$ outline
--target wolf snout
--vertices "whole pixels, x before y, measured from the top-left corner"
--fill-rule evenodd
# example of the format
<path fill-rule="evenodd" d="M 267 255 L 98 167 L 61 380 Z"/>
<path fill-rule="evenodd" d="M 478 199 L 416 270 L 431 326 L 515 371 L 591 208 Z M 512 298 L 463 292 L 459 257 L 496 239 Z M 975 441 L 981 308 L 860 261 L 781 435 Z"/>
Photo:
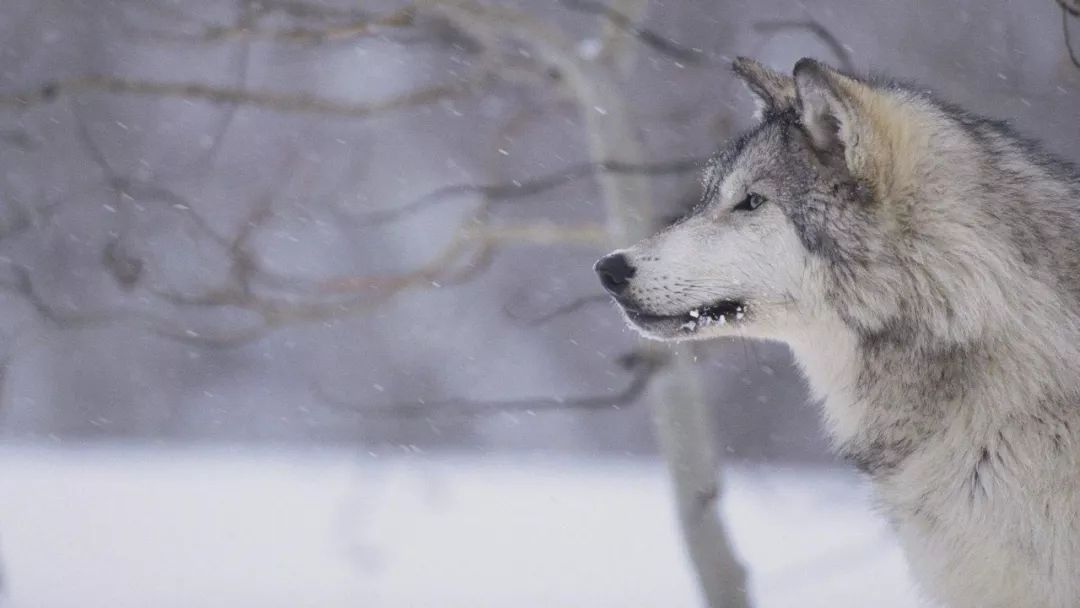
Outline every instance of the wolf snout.
<path fill-rule="evenodd" d="M 625 291 L 629 284 L 629 280 L 633 277 L 636 271 L 624 254 L 616 253 L 602 258 L 594 265 L 594 269 L 598 275 L 604 288 L 613 295 L 618 295 Z"/>

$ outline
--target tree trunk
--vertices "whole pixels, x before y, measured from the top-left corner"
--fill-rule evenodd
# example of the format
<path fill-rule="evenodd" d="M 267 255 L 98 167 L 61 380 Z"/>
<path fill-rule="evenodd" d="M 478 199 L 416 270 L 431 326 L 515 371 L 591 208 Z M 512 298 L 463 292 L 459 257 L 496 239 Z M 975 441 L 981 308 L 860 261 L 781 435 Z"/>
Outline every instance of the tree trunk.
<path fill-rule="evenodd" d="M 691 355 L 683 348 L 670 353 L 670 363 L 656 375 L 648 395 L 657 430 L 658 440 L 672 478 L 677 509 L 684 540 L 709 608 L 747 608 L 744 570 L 733 554 L 717 508 L 720 499 L 719 466 L 710 411 L 703 398 L 700 383 Z M 510 38 L 528 43 L 544 60 L 559 70 L 577 101 L 585 123 L 590 156 L 593 161 L 618 161 L 640 165 L 644 160 L 633 119 L 627 113 L 622 94 L 612 82 L 603 65 L 575 53 L 576 45 L 549 24 L 510 9 L 480 5 L 464 0 L 426 0 L 429 7 L 441 13 L 465 31 L 485 41 Z M 652 233 L 657 227 L 647 176 L 601 172 L 598 181 L 606 207 L 608 230 L 612 247 L 626 246 Z M 642 349 L 661 356 L 669 350 L 659 343 L 642 343 Z"/>

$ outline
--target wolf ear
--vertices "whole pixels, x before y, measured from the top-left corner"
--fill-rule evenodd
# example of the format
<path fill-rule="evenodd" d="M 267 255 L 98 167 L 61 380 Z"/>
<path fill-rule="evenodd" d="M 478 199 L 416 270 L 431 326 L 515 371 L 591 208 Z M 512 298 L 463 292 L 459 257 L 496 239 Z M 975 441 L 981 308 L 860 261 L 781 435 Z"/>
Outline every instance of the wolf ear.
<path fill-rule="evenodd" d="M 754 97 L 757 104 L 757 111 L 755 116 L 759 118 L 765 114 L 780 112 L 794 107 L 796 96 L 794 79 L 773 70 L 754 60 L 744 57 L 737 57 L 732 65 L 733 71 L 745 84 Z"/>
<path fill-rule="evenodd" d="M 852 98 L 852 86 L 865 86 L 852 79 L 813 59 L 802 58 L 794 66 L 794 80 L 797 100 L 796 104 L 801 121 L 815 148 L 824 152 L 837 152 L 842 158 L 847 148 L 857 143 L 856 123 L 858 119 L 857 100 Z"/>

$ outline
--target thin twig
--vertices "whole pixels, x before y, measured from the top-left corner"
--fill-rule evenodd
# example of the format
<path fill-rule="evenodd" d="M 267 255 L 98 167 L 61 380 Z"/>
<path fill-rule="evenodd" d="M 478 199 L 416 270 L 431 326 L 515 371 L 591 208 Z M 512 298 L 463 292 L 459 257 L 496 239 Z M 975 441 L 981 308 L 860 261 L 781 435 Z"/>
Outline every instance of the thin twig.
<path fill-rule="evenodd" d="M 847 72 L 854 72 L 855 66 L 851 53 L 848 49 L 827 27 L 815 20 L 774 20 L 760 21 L 753 24 L 753 30 L 766 34 L 786 30 L 806 30 L 822 41 L 830 50 L 840 64 L 842 69 Z"/>
<path fill-rule="evenodd" d="M 73 79 L 50 82 L 28 91 L 0 96 L 0 104 L 22 108 L 53 101 L 63 95 L 87 92 L 145 95 L 203 101 L 216 104 L 241 104 L 285 112 L 325 114 L 357 118 L 364 118 L 377 113 L 425 105 L 464 95 L 480 83 L 471 81 L 431 87 L 407 93 L 387 100 L 370 103 L 358 103 L 334 100 L 308 94 L 294 94 L 247 90 L 229 87 L 217 87 L 200 83 L 176 83 L 141 81 L 109 76 L 88 76 Z"/>
<path fill-rule="evenodd" d="M 560 0 L 561 4 L 569 10 L 598 16 L 605 19 L 615 27 L 627 33 L 649 47 L 684 64 L 699 64 L 704 62 L 708 59 L 701 49 L 689 47 L 646 28 L 639 26 L 631 19 L 617 10 L 595 0 Z"/>
<path fill-rule="evenodd" d="M 569 244 L 592 246 L 603 246 L 606 241 L 605 229 L 601 225 L 580 224 L 568 226 L 545 222 L 497 226 L 482 224 L 474 227 L 470 222 L 464 222 L 442 253 L 433 257 L 434 261 L 418 270 L 404 274 L 385 276 L 346 277 L 322 281 L 318 291 L 324 294 L 354 293 L 360 291 L 378 293 L 384 296 L 395 294 L 411 286 L 422 284 L 443 283 L 454 279 L 454 274 L 447 274 L 453 269 L 461 266 L 461 259 L 467 259 L 466 269 L 490 253 L 492 249 L 507 243 L 540 245 Z"/>
<path fill-rule="evenodd" d="M 534 413 L 554 411 L 579 410 L 600 411 L 634 403 L 644 392 L 655 373 L 665 362 L 664 358 L 653 353 L 631 353 L 619 358 L 619 365 L 632 374 L 631 380 L 625 388 L 615 393 L 565 398 L 552 398 L 548 397 L 527 399 L 483 401 L 458 398 L 434 400 L 418 400 L 374 407 L 332 395 L 322 385 L 315 385 L 314 392 L 328 405 L 356 414 L 365 419 L 385 419 L 389 420 L 418 419 L 422 420 L 468 418 L 505 413 Z"/>
<path fill-rule="evenodd" d="M 507 317 L 515 321 L 521 322 L 527 326 L 533 327 L 542 325 L 560 317 L 572 314 L 590 305 L 611 302 L 611 297 L 603 294 L 592 294 L 581 296 L 561 305 L 550 311 L 537 316 L 524 316 L 514 312 L 514 308 L 508 305 L 503 307 Z"/>
<path fill-rule="evenodd" d="M 674 174 L 698 171 L 707 159 L 693 158 L 642 165 L 613 161 L 592 162 L 573 165 L 550 174 L 528 180 L 488 185 L 468 184 L 458 184 L 442 187 L 404 205 L 393 209 L 373 211 L 354 215 L 353 219 L 370 226 L 391 222 L 425 207 L 437 204 L 456 196 L 471 195 L 483 196 L 493 203 L 532 196 L 582 178 L 602 173 L 648 175 Z"/>
<path fill-rule="evenodd" d="M 1062 24 L 1064 40 L 1070 60 L 1075 67 L 1080 69 L 1080 62 L 1074 49 L 1072 43 L 1069 25 L 1069 19 L 1070 15 L 1075 17 L 1080 15 L 1075 9 L 1066 5 L 1062 0 L 1057 0 L 1062 8 Z"/>
<path fill-rule="evenodd" d="M 0 142 L 10 145 L 20 150 L 25 151 L 31 150 L 33 146 L 31 138 L 25 130 L 14 128 L 9 129 L 0 129 Z"/>
<path fill-rule="evenodd" d="M 1080 17 L 1080 2 L 1074 3 L 1075 5 L 1071 4 L 1065 0 L 1056 0 L 1056 1 L 1062 9 L 1074 16 Z"/>
<path fill-rule="evenodd" d="M 177 34 L 165 32 L 142 32 L 155 38 L 200 43 L 226 42 L 236 40 L 251 40 L 262 39 L 301 44 L 316 44 L 340 41 L 379 34 L 383 28 L 401 28 L 413 25 L 415 12 L 413 8 L 407 7 L 387 15 L 373 18 L 353 18 L 345 23 L 329 25 L 320 28 L 302 27 L 263 29 L 247 24 L 232 26 L 208 26 L 200 32 L 193 34 Z"/>
<path fill-rule="evenodd" d="M 206 167 L 213 167 L 227 135 L 241 106 L 239 103 L 233 103 L 226 108 L 225 113 L 216 130 L 210 137 L 211 144 L 203 157 L 203 161 Z M 251 41 L 244 40 L 235 56 L 235 88 L 242 90 L 247 90 L 251 49 Z M 252 2 L 245 2 L 241 5 L 238 26 L 247 26 L 253 18 Z"/>
<path fill-rule="evenodd" d="M 359 10 L 336 7 L 320 3 L 312 3 L 295 0 L 259 0 L 259 4 L 263 7 L 263 11 L 267 13 L 274 11 L 281 12 L 291 17 L 325 19 L 357 19 L 362 18 L 366 15 Z"/>

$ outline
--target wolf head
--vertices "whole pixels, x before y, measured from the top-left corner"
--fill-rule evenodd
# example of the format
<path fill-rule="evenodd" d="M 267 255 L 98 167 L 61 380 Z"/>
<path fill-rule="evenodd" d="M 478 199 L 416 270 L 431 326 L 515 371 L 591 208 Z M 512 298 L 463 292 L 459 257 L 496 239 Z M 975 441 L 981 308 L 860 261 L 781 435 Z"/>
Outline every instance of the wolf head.
<path fill-rule="evenodd" d="M 752 130 L 726 145 L 705 168 L 702 200 L 689 216 L 652 237 L 602 258 L 595 267 L 604 287 L 614 296 L 632 327 L 651 338 L 666 340 L 699 339 L 734 334 L 785 340 L 806 325 L 827 318 L 838 320 L 862 335 L 905 332 L 959 339 L 983 327 L 986 298 L 1009 297 L 991 286 L 971 301 L 964 292 L 996 275 L 994 264 L 1011 264 L 995 251 L 971 251 L 965 243 L 986 243 L 985 209 L 965 203 L 984 182 L 986 138 L 978 134 L 999 127 L 978 125 L 914 89 L 852 77 L 811 59 L 800 60 L 789 77 L 742 57 L 732 66 L 757 100 L 760 122 Z"/>

